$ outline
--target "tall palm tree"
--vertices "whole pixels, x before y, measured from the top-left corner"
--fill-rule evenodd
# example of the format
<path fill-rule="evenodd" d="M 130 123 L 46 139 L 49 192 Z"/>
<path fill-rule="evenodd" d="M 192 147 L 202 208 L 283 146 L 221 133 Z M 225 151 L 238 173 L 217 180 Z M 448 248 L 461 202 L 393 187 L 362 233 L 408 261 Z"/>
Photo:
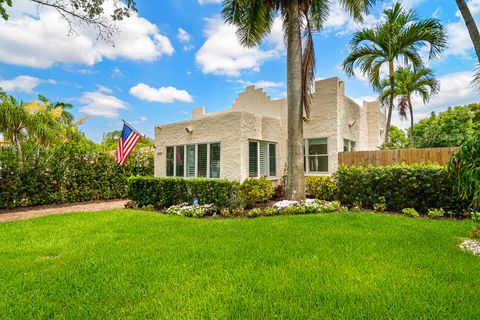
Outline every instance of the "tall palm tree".
<path fill-rule="evenodd" d="M 237 27 L 237 35 L 241 43 L 248 47 L 258 46 L 264 37 L 271 32 L 275 20 L 278 15 L 282 19 L 284 28 L 284 36 L 287 48 L 287 94 L 288 116 L 288 151 L 286 196 L 290 199 L 301 199 L 305 197 L 305 188 L 303 158 L 303 122 L 304 108 L 307 119 L 309 117 L 310 107 L 309 95 L 314 85 L 315 54 L 313 40 L 313 32 L 321 30 L 322 24 L 326 20 L 331 2 L 326 0 L 224 0 L 222 13 L 225 21 Z M 362 20 L 362 14 L 368 12 L 375 0 L 341 0 L 342 6 L 357 20 Z M 305 49 L 302 51 L 302 31 L 305 39 Z"/>
<path fill-rule="evenodd" d="M 478 62 L 480 63 L 480 33 L 473 17 L 468 6 L 464 0 L 456 0 L 457 5 L 462 16 L 464 20 L 475 50 L 477 57 Z"/>
<path fill-rule="evenodd" d="M 371 28 L 366 28 L 355 33 L 350 43 L 351 52 L 343 62 L 343 68 L 348 76 L 354 76 L 354 68 L 358 65 L 362 74 L 367 76 L 374 88 L 378 93 L 381 80 L 381 66 L 387 66 L 391 91 L 390 95 L 386 128 L 385 133 L 385 141 L 388 141 L 389 130 L 394 102 L 395 70 L 395 62 L 403 60 L 403 64 L 411 64 L 415 70 L 424 65 L 418 51 L 422 46 L 429 45 L 429 60 L 437 58 L 442 53 L 446 46 L 446 33 L 444 28 L 437 19 L 426 19 L 420 20 L 415 10 L 406 10 L 397 2 L 392 8 L 384 10 L 383 14 L 385 21 L 378 24 Z"/>
<path fill-rule="evenodd" d="M 398 106 L 399 114 L 401 119 L 407 119 L 407 111 L 410 115 L 410 140 L 413 145 L 414 143 L 414 119 L 413 112 L 412 97 L 416 95 L 420 96 L 424 104 L 428 102 L 431 98 L 439 92 L 440 88 L 440 83 L 435 77 L 434 73 L 431 69 L 423 67 L 413 71 L 409 66 L 405 68 L 401 67 L 395 71 L 395 85 L 393 94 L 398 100 Z M 390 79 L 384 79 L 379 86 L 380 93 L 379 100 L 383 103 L 387 102 L 391 96 Z"/>

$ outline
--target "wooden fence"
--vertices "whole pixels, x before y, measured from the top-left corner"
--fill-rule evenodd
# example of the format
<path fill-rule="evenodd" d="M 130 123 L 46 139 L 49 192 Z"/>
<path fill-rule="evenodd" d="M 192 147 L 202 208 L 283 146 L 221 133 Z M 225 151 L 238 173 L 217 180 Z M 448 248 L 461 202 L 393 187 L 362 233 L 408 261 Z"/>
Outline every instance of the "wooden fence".
<path fill-rule="evenodd" d="M 457 146 L 452 148 L 436 148 L 414 149 L 381 150 L 371 151 L 365 151 L 343 152 L 339 153 L 338 157 L 339 163 L 343 165 L 380 166 L 399 164 L 431 163 L 436 163 L 442 165 L 447 164 L 452 155 L 456 153 L 459 149 Z"/>

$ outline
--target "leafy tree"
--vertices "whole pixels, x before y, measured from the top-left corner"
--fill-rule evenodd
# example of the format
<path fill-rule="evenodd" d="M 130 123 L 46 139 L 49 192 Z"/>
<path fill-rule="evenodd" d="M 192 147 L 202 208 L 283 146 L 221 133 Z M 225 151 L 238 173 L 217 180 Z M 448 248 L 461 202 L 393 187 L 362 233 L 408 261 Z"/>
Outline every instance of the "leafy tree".
<path fill-rule="evenodd" d="M 250 47 L 257 46 L 266 35 L 270 33 L 276 17 L 280 16 L 283 22 L 285 39 L 287 48 L 287 94 L 288 116 L 288 148 L 286 196 L 290 199 L 301 199 L 305 197 L 305 183 L 303 163 L 303 108 L 308 119 L 310 106 L 309 95 L 314 84 L 315 57 L 313 39 L 313 32 L 321 30 L 322 24 L 326 20 L 331 2 L 327 0 L 296 0 L 292 1 L 278 0 L 224 0 L 222 13 L 225 21 L 237 27 L 237 35 L 243 45 Z M 362 20 L 362 14 L 369 11 L 374 1 L 370 0 L 342 0 L 340 2 L 351 16 L 358 20 Z M 302 31 L 305 38 L 305 47 L 302 51 Z"/>
<path fill-rule="evenodd" d="M 343 68 L 348 76 L 354 76 L 354 67 L 359 66 L 362 74 L 368 76 L 370 82 L 376 91 L 380 91 L 381 74 L 381 66 L 387 66 L 390 85 L 390 95 L 385 136 L 385 141 L 388 141 L 389 130 L 394 103 L 395 81 L 395 62 L 401 59 L 407 64 L 411 64 L 415 70 L 419 69 L 423 63 L 418 50 L 425 46 L 429 45 L 429 59 L 434 59 L 446 48 L 446 36 L 445 29 L 437 19 L 426 19 L 420 20 L 415 10 L 405 10 L 400 3 L 396 3 L 392 8 L 384 10 L 384 21 L 371 28 L 365 28 L 355 33 L 350 43 L 351 52 L 343 62 Z"/>
<path fill-rule="evenodd" d="M 122 133 L 121 129 L 115 131 L 109 132 L 105 134 L 104 138 L 101 144 L 103 149 L 106 151 L 109 151 L 116 150 L 118 146 L 118 140 L 119 140 Z M 142 136 L 138 143 L 137 142 L 136 148 L 151 147 L 153 147 L 154 143 L 152 139 L 146 136 Z"/>
<path fill-rule="evenodd" d="M 474 124 L 473 120 L 475 115 L 473 111 L 467 107 L 462 106 L 458 106 L 453 108 L 449 107 L 446 111 L 439 113 L 438 115 L 432 112 L 431 116 L 418 122 L 414 126 L 414 132 L 415 146 L 419 148 L 452 147 L 459 146 L 471 137 L 474 132 Z"/>
<path fill-rule="evenodd" d="M 433 72 L 430 68 L 421 67 L 417 70 L 413 70 L 409 67 L 405 68 L 401 67 L 395 71 L 395 82 L 394 97 L 398 98 L 398 106 L 399 114 L 401 119 L 407 119 L 407 112 L 409 112 L 410 118 L 410 131 L 409 135 L 413 146 L 414 142 L 414 137 L 413 133 L 414 127 L 414 120 L 413 113 L 412 96 L 417 95 L 421 97 L 424 104 L 428 102 L 430 98 L 438 93 L 440 88 L 440 83 L 435 77 Z M 379 100 L 385 105 L 391 95 L 390 83 L 389 79 L 384 79 L 379 86 L 380 93 Z"/>
<path fill-rule="evenodd" d="M 98 38 L 105 40 L 109 40 L 112 36 L 118 32 L 118 29 L 112 22 L 118 21 L 130 17 L 131 13 L 137 10 L 136 5 L 134 0 L 113 0 L 114 9 L 112 15 L 105 14 L 104 5 L 108 0 L 28 0 L 36 4 L 48 7 L 54 8 L 68 24 L 69 28 L 69 34 L 76 34 L 75 27 L 88 26 L 92 26 L 97 30 Z M 12 7 L 14 1 L 10 0 L 0 0 L 0 17 L 7 21 L 9 17 L 6 11 L 6 7 Z"/>
<path fill-rule="evenodd" d="M 27 128 L 31 128 L 32 124 L 30 115 L 22 102 L 18 102 L 13 96 L 3 96 L 1 105 L 0 106 L 0 132 L 3 133 L 5 141 L 12 141 L 16 148 L 17 155 L 20 159 L 22 156 L 22 140 L 25 139 Z"/>
<path fill-rule="evenodd" d="M 388 142 L 384 142 L 381 147 L 381 149 L 401 149 L 405 148 L 409 146 L 409 141 L 405 132 L 397 127 L 392 125 L 391 127 L 390 125 L 390 133 Z"/>

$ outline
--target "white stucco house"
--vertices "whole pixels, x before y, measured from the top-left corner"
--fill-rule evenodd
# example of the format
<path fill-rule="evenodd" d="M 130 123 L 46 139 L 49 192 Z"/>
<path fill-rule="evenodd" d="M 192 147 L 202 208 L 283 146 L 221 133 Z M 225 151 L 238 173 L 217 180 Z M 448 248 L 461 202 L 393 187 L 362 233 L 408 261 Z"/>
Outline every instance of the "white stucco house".
<path fill-rule="evenodd" d="M 192 109 L 192 120 L 155 126 L 155 176 L 226 178 L 242 181 L 249 177 L 265 176 L 273 180 L 278 180 L 284 175 L 287 158 L 287 99 L 272 99 L 260 88 L 249 86 L 245 91 L 239 94 L 230 109 L 218 112 L 206 113 L 203 107 Z M 329 175 L 336 171 L 338 164 L 338 152 L 346 151 L 377 150 L 383 141 L 386 116 L 378 102 L 365 102 L 360 106 L 344 94 L 344 81 L 336 77 L 317 81 L 312 98 L 312 106 L 310 119 L 304 122 L 305 160 L 306 175 Z"/>

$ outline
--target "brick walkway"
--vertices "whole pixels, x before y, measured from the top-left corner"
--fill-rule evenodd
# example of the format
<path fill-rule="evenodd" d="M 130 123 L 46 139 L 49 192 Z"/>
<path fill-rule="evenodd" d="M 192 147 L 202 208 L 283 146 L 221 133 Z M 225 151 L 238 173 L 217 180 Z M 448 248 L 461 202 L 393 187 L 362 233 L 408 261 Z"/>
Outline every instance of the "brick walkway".
<path fill-rule="evenodd" d="M 126 200 L 112 200 L 114 201 L 92 202 L 82 204 L 62 205 L 44 208 L 35 208 L 17 209 L 17 210 L 5 213 L 0 213 L 0 223 L 5 222 L 21 220 L 27 220 L 38 217 L 68 213 L 73 212 L 89 212 L 106 210 L 119 209 L 125 208 L 124 207 Z"/>

